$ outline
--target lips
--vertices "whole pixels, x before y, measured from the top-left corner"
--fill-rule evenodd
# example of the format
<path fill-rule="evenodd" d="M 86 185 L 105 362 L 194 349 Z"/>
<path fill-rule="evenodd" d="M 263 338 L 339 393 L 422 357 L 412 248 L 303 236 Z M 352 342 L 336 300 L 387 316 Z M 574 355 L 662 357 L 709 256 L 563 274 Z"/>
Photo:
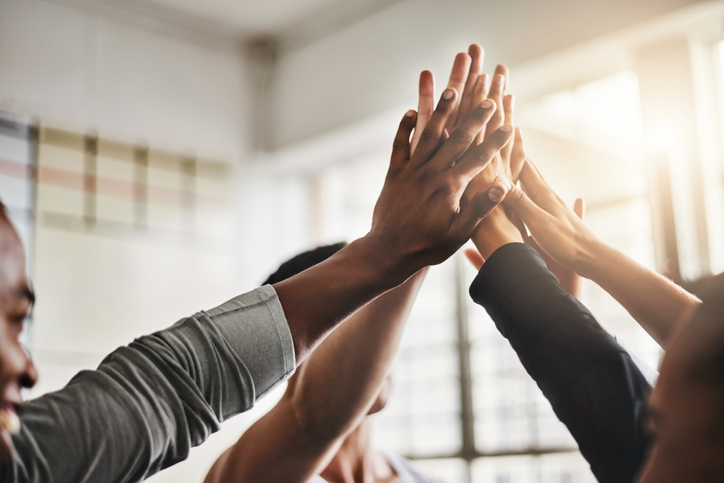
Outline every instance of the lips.
<path fill-rule="evenodd" d="M 0 428 L 4 429 L 8 434 L 13 435 L 19 434 L 21 426 L 21 423 L 16 411 L 13 406 L 9 404 L 4 405 L 0 406 Z"/>
<path fill-rule="evenodd" d="M 10 457 L 12 455 L 14 446 L 11 435 L 19 433 L 21 426 L 20 420 L 14 405 L 9 403 L 0 404 L 0 461 Z"/>

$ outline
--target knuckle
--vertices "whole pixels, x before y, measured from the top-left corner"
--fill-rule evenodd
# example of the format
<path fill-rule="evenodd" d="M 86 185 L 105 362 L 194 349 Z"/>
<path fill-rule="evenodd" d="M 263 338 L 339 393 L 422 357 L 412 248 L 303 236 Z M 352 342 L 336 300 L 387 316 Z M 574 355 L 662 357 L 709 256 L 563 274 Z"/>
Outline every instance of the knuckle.
<path fill-rule="evenodd" d="M 438 134 L 430 128 L 427 128 L 422 132 L 419 143 L 430 144 L 436 142 L 438 138 Z"/>
<path fill-rule="evenodd" d="M 451 134 L 448 140 L 452 143 L 458 144 L 462 144 L 466 145 L 472 143 L 472 136 L 467 132 L 461 129 L 458 129 Z"/>
<path fill-rule="evenodd" d="M 487 146 L 484 145 L 477 149 L 475 154 L 476 160 L 480 163 L 488 163 L 492 158 L 492 150 Z"/>
<path fill-rule="evenodd" d="M 433 198 L 439 198 L 448 199 L 454 191 L 454 187 L 449 179 L 442 179 L 433 190 L 432 193 Z"/>
<path fill-rule="evenodd" d="M 514 189 L 514 199 L 520 203 L 528 203 L 529 201 L 528 197 L 525 194 L 522 190 L 518 189 Z"/>

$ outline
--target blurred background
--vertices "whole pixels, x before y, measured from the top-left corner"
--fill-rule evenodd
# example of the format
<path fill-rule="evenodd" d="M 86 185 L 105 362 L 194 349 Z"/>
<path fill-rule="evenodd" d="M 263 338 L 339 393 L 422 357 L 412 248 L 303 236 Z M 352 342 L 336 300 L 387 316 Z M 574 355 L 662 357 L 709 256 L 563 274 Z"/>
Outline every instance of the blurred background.
<path fill-rule="evenodd" d="M 588 202 L 587 222 L 608 244 L 694 290 L 724 267 L 724 2 L 681 0 L 536 1 L 424 0 L 0 0 L 0 195 L 24 239 L 38 300 L 26 336 L 42 378 L 31 397 L 63 387 L 78 370 L 95 367 L 114 348 L 257 286 L 284 259 L 315 245 L 353 239 L 366 233 L 386 169 L 392 137 L 403 111 L 416 107 L 418 73 L 432 69 L 440 87 L 446 82 L 454 55 L 476 41 L 486 49 L 486 72 L 507 63 L 528 153 L 567 202 L 581 195 Z M 575 444 L 481 307 L 471 303 L 466 291 L 475 273 L 460 254 L 431 271 L 416 305 L 396 364 L 394 390 L 388 408 L 375 418 L 375 444 L 407 456 L 448 483 L 573 483 L 594 481 Z M 154 482 L 201 482 L 214 459 L 276 401 L 282 388 L 248 413 L 235 418 L 184 462 L 150 479 Z M 583 300 L 620 342 L 655 368 L 661 355 L 657 346 L 610 297 L 588 282 Z"/>

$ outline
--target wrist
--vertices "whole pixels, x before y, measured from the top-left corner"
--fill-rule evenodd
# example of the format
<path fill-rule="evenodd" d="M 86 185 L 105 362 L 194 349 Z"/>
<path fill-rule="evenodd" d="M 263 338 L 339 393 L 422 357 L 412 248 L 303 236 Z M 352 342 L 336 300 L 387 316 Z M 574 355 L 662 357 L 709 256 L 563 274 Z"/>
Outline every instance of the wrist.
<path fill-rule="evenodd" d="M 611 255 L 616 253 L 616 250 L 606 244 L 596 237 L 592 236 L 590 237 L 583 237 L 578 243 L 578 248 L 575 262 L 570 268 L 583 277 L 592 280 L 596 278 L 596 274 L 601 268 L 605 270 L 608 265 L 607 261 Z"/>
<path fill-rule="evenodd" d="M 519 231 L 508 218 L 505 212 L 501 207 L 497 207 L 487 216 L 480 222 L 472 238 L 473 242 L 485 261 L 499 248 L 504 245 L 511 243 L 522 243 L 523 239 Z"/>
<path fill-rule="evenodd" d="M 398 286 L 424 267 L 420 266 L 416 266 L 412 259 L 401 254 L 392 248 L 390 243 L 381 236 L 373 232 L 371 232 L 366 235 L 354 241 L 349 245 L 353 245 L 363 263 L 374 272 L 384 290 Z"/>

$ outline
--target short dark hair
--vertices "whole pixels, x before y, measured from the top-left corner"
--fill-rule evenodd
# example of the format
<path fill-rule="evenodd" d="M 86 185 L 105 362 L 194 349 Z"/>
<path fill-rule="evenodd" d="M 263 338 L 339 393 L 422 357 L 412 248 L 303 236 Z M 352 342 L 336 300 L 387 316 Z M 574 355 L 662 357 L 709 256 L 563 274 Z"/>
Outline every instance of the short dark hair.
<path fill-rule="evenodd" d="M 263 285 L 270 284 L 275 284 L 294 276 L 311 267 L 326 260 L 346 246 L 346 242 L 322 246 L 301 253 L 281 264 L 279 268 L 267 278 Z"/>

